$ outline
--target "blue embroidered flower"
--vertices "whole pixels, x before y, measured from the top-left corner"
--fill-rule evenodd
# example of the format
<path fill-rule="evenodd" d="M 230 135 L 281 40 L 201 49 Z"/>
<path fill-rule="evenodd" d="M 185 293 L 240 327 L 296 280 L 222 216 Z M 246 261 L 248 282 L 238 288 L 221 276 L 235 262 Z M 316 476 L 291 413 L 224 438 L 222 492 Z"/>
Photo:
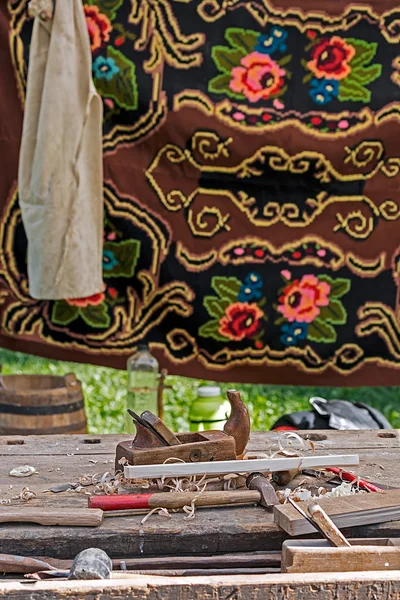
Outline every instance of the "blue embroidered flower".
<path fill-rule="evenodd" d="M 113 58 L 109 57 L 98 56 L 93 63 L 93 72 L 95 77 L 99 79 L 105 79 L 110 82 L 114 76 L 120 72 L 119 68 L 116 64 Z"/>
<path fill-rule="evenodd" d="M 244 283 L 241 287 L 239 292 L 238 297 L 239 302 L 244 302 L 256 300 L 261 298 L 262 294 L 262 290 L 263 282 L 262 278 L 256 273 L 253 272 L 245 277 Z"/>
<path fill-rule="evenodd" d="M 332 79 L 317 79 L 313 78 L 310 84 L 311 88 L 309 93 L 313 100 L 317 103 L 321 105 L 326 104 L 338 96 L 339 90 L 339 81 Z"/>
<path fill-rule="evenodd" d="M 272 54 L 277 51 L 283 52 L 288 48 L 285 42 L 288 36 L 288 33 L 279 27 L 275 26 L 271 28 L 269 35 L 260 35 L 257 40 L 257 43 L 254 50 L 259 53 L 272 55 Z"/>
<path fill-rule="evenodd" d="M 111 250 L 104 249 L 103 252 L 103 269 L 107 271 L 111 270 L 118 264 L 118 260 L 116 258 L 114 254 Z"/>
<path fill-rule="evenodd" d="M 307 338 L 308 328 L 308 324 L 306 323 L 293 322 L 283 324 L 281 328 L 282 336 L 281 334 L 280 339 L 284 345 L 289 346 L 296 345 L 298 341 L 304 340 Z"/>

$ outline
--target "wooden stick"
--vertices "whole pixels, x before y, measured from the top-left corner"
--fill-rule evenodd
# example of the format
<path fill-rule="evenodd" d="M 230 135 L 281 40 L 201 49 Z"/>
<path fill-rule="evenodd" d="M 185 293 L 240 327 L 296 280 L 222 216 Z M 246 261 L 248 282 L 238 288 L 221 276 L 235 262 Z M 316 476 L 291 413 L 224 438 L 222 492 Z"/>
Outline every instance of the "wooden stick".
<path fill-rule="evenodd" d="M 32 523 L 50 526 L 56 526 L 97 527 L 103 522 L 103 511 L 98 509 L 88 509 L 80 508 L 73 510 L 60 507 L 58 510 L 50 509 L 42 509 L 43 513 L 37 508 L 12 509 L 7 508 L 0 511 L 0 523 Z"/>
<path fill-rule="evenodd" d="M 220 474 L 258 472 L 266 472 L 287 471 L 293 469 L 314 468 L 332 466 L 357 466 L 359 463 L 359 455 L 328 455 L 326 456 L 319 456 L 284 458 L 248 460 L 203 462 L 195 463 L 176 463 L 149 465 L 126 465 L 124 468 L 124 474 L 126 479 L 135 479 L 156 478 L 164 476 L 172 477 L 211 474 Z"/>

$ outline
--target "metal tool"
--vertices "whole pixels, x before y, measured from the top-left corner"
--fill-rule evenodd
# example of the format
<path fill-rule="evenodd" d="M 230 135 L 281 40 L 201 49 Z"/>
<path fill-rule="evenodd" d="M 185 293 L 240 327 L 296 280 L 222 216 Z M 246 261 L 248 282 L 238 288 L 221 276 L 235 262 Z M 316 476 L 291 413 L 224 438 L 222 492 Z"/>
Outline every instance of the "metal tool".
<path fill-rule="evenodd" d="M 128 408 L 128 412 L 135 422 L 135 423 L 139 423 L 140 425 L 146 429 L 160 441 L 162 445 L 169 446 L 170 446 L 170 444 L 154 427 L 140 416 L 136 414 L 133 410 L 129 409 Z"/>
<path fill-rule="evenodd" d="M 314 502 L 308 505 L 307 510 L 311 517 L 314 522 L 324 531 L 327 538 L 338 547 L 347 546 L 351 546 L 351 545 L 342 533 L 322 508 L 316 503 Z"/>
<path fill-rule="evenodd" d="M 168 458 L 178 458 L 185 462 L 201 462 L 233 460 L 242 455 L 248 441 L 250 432 L 250 421 L 247 409 L 241 399 L 240 393 L 235 390 L 229 390 L 227 394 L 231 407 L 231 413 L 224 427 L 224 431 L 208 431 L 192 433 L 172 433 L 159 418 L 146 411 L 139 416 L 133 411 L 128 411 L 135 421 L 136 427 L 136 435 L 134 439 L 125 441 L 119 443 L 116 450 L 115 471 L 121 471 L 123 464 L 136 465 L 145 465 L 163 464 Z"/>
<path fill-rule="evenodd" d="M 307 515 L 298 504 L 289 497 L 287 499 L 288 501 L 303 517 L 305 519 L 311 524 L 313 528 L 317 531 L 333 546 L 335 546 L 335 545 L 326 534 L 322 528 L 320 528 L 320 526 L 314 522 L 312 518 Z"/>
<path fill-rule="evenodd" d="M 320 506 L 315 503 L 309 504 L 308 511 L 311 508 L 312 515 L 308 516 L 299 505 L 289 497 L 288 502 L 324 537 L 331 545 L 336 547 L 343 546 L 350 546 L 350 544 L 328 516 L 321 508 Z M 314 520 L 314 516 L 318 515 L 316 520 Z M 323 518 L 318 518 L 323 514 Z"/>
<path fill-rule="evenodd" d="M 271 508 L 275 505 L 280 504 L 275 491 L 269 480 L 260 472 L 255 472 L 250 474 L 247 478 L 246 483 L 247 487 L 251 490 L 256 490 L 260 493 L 261 497 L 260 504 L 267 508 Z"/>
<path fill-rule="evenodd" d="M 68 579 L 73 580 L 100 580 L 111 579 L 111 576 L 113 567 L 111 559 L 105 551 L 97 548 L 88 548 L 79 553 L 75 558 L 68 576 Z"/>

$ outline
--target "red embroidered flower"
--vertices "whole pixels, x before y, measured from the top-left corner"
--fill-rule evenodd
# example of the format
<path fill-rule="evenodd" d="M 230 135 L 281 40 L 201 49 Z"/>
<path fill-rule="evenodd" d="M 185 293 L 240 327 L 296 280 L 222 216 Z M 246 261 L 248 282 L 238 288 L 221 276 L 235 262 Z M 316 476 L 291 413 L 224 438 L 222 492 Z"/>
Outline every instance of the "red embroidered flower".
<path fill-rule="evenodd" d="M 67 299 L 67 303 L 73 306 L 81 307 L 82 308 L 86 307 L 90 305 L 92 306 L 96 306 L 100 304 L 104 301 L 105 297 L 105 293 L 98 293 L 87 297 L 81 298 Z"/>
<path fill-rule="evenodd" d="M 340 80 L 346 77 L 351 72 L 351 68 L 349 64 L 355 55 L 355 48 L 339 37 L 334 36 L 329 39 L 325 39 L 318 43 L 313 49 L 311 54 L 312 60 L 307 63 L 308 68 L 312 71 L 317 78 L 326 78 Z"/>
<path fill-rule="evenodd" d="M 304 275 L 300 281 L 296 280 L 288 285 L 284 290 L 282 295 L 279 299 L 279 304 L 277 310 L 290 322 L 300 322 L 311 323 L 320 313 L 320 307 L 329 305 L 329 300 L 328 296 L 331 289 L 328 283 L 319 281 L 314 275 Z"/>
<path fill-rule="evenodd" d="M 230 89 L 235 92 L 243 94 L 251 102 L 256 102 L 263 99 L 267 99 L 276 94 L 280 91 L 284 84 L 284 78 L 286 71 L 279 66 L 276 62 L 272 60 L 268 54 L 264 54 L 257 52 L 253 52 L 241 60 L 241 65 L 232 69 L 232 79 L 230 83 Z"/>
<path fill-rule="evenodd" d="M 238 302 L 227 307 L 225 314 L 219 321 L 219 333 L 229 339 L 239 341 L 254 336 L 259 330 L 261 326 L 261 320 L 264 315 L 263 311 L 255 304 L 242 303 Z"/>
<path fill-rule="evenodd" d="M 85 16 L 90 39 L 90 46 L 92 52 L 100 48 L 104 42 L 108 42 L 110 38 L 110 33 L 112 30 L 112 26 L 107 16 L 99 12 L 98 6 L 85 4 L 84 7 Z"/>

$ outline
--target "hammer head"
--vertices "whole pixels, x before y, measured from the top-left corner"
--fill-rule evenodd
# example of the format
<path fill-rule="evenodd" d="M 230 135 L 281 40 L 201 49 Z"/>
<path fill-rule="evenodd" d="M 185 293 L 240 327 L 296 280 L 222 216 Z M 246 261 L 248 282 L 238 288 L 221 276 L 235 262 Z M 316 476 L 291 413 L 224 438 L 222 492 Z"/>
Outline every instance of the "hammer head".
<path fill-rule="evenodd" d="M 275 505 L 279 504 L 279 500 L 273 487 L 269 481 L 262 473 L 256 472 L 257 473 L 252 473 L 247 477 L 246 484 L 249 489 L 259 491 L 261 496 L 260 504 L 267 508 L 271 508 Z"/>
<path fill-rule="evenodd" d="M 79 553 L 75 558 L 72 565 L 68 579 L 78 580 L 96 580 L 111 579 L 112 566 L 112 562 L 106 552 L 97 548 L 88 548 Z"/>

